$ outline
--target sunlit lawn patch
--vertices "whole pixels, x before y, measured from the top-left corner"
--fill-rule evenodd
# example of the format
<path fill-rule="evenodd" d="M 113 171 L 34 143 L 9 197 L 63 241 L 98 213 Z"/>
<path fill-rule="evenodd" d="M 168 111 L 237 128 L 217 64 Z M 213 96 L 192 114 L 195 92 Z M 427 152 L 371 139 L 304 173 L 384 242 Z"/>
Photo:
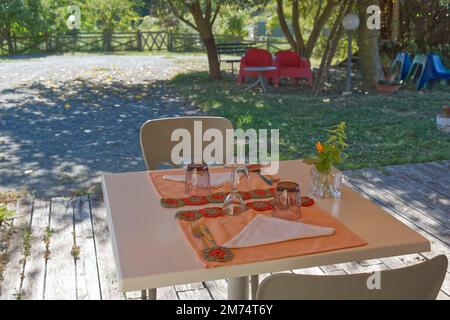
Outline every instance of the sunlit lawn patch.
<path fill-rule="evenodd" d="M 336 90 L 317 96 L 312 94 L 309 89 L 289 86 L 279 90 L 273 90 L 269 95 L 258 92 L 240 90 L 231 79 L 211 83 L 204 72 L 177 75 L 171 82 L 180 94 L 192 100 L 208 114 L 229 118 L 239 128 L 280 128 L 280 152 L 283 159 L 303 158 L 312 153 L 316 141 L 323 140 L 325 132 L 321 130 L 345 120 L 348 126 L 349 157 L 340 168 L 345 169 L 383 166 L 393 164 L 433 161 L 450 159 L 450 135 L 440 132 L 436 128 L 436 115 L 450 100 L 450 88 L 446 86 L 439 86 L 432 92 L 419 93 L 414 90 L 404 89 L 395 95 L 368 94 L 357 92 L 348 97 L 344 97 Z"/>

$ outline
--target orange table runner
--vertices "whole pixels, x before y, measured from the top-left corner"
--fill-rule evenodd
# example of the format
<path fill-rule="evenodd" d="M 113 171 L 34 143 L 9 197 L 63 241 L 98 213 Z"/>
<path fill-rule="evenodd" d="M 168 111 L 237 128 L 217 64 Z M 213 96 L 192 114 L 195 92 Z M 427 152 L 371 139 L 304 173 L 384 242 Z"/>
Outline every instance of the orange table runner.
<path fill-rule="evenodd" d="M 335 229 L 335 233 L 329 236 L 294 240 L 246 248 L 232 249 L 234 257 L 231 261 L 225 262 L 218 262 L 208 261 L 203 258 L 202 251 L 205 247 L 202 240 L 194 237 L 191 232 L 190 221 L 178 220 L 184 234 L 191 247 L 192 247 L 203 266 L 207 268 L 219 266 L 242 264 L 298 256 L 354 247 L 362 246 L 367 243 L 360 238 L 335 218 L 315 206 L 313 207 L 303 207 L 301 222 L 324 227 L 330 227 Z M 231 217 L 227 216 L 215 218 L 200 218 L 199 223 L 206 225 L 219 246 L 223 244 L 236 235 L 258 214 L 262 214 L 271 215 L 271 212 L 258 212 L 253 210 L 249 210 L 240 216 Z"/>
<path fill-rule="evenodd" d="M 212 188 L 211 195 L 207 196 L 189 196 L 185 194 L 185 183 L 163 179 L 164 175 L 184 175 L 185 169 L 173 169 L 175 170 L 155 171 L 149 173 L 149 178 L 157 193 L 161 198 L 161 205 L 166 208 L 178 208 L 186 206 L 199 206 L 211 203 L 223 203 L 231 188 L 231 183 L 224 183 L 221 187 Z M 257 173 L 250 172 L 248 178 L 241 178 L 239 184 L 239 192 L 244 200 L 257 199 L 265 199 L 272 198 L 275 190 L 275 185 L 271 186 L 266 183 Z M 211 167 L 209 173 L 230 172 L 230 170 L 222 167 Z M 272 176 L 272 179 L 277 179 L 277 176 Z"/>
<path fill-rule="evenodd" d="M 153 171 L 149 173 L 150 179 L 158 194 L 163 198 L 182 198 L 187 196 L 185 193 L 185 183 L 167 180 L 163 179 L 163 176 L 168 175 L 185 175 L 185 169 L 174 169 L 172 170 L 167 170 Z M 273 188 L 266 183 L 254 172 L 250 172 L 248 179 L 244 177 L 239 180 L 239 191 L 266 190 Z M 231 187 L 230 183 L 226 183 L 219 188 L 212 188 L 212 193 L 226 193 L 230 192 Z M 209 167 L 209 173 L 230 172 L 231 174 L 231 169 L 220 167 Z"/>

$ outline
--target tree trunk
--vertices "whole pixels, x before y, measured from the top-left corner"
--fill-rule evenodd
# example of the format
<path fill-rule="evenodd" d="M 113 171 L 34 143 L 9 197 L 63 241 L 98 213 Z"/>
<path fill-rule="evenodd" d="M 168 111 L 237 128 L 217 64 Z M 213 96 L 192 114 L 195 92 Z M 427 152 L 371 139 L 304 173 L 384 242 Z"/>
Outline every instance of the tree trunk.
<path fill-rule="evenodd" d="M 317 74 L 313 91 L 316 95 L 322 90 L 323 84 L 328 75 L 328 71 L 330 67 L 338 45 L 343 33 L 342 21 L 344 16 L 349 13 L 354 3 L 354 0 L 348 0 L 343 2 L 343 10 L 340 11 L 337 16 L 330 34 L 328 38 L 327 45 L 324 52 L 318 73 Z"/>
<path fill-rule="evenodd" d="M 400 39 L 401 29 L 400 7 L 400 0 L 393 0 L 392 21 L 392 40 L 397 44 Z"/>
<path fill-rule="evenodd" d="M 203 43 L 204 43 L 208 59 L 210 77 L 215 80 L 221 79 L 222 78 L 220 69 L 220 65 L 218 57 L 217 50 L 214 37 L 211 30 L 210 34 L 205 36 L 201 35 Z"/>
<path fill-rule="evenodd" d="M 215 80 L 221 79 L 220 65 L 218 57 L 217 50 L 214 37 L 212 28 L 213 28 L 214 19 L 211 20 L 211 8 L 209 5 L 205 11 L 205 15 L 203 15 L 202 9 L 198 1 L 193 4 L 189 9 L 194 19 L 197 31 L 198 31 L 205 47 L 208 59 L 209 69 L 209 74 L 212 79 Z"/>
<path fill-rule="evenodd" d="M 296 51 L 297 53 L 297 44 L 289 29 L 284 12 L 283 7 L 283 0 L 277 0 L 277 15 L 280 26 L 281 29 L 285 37 L 291 46 L 292 50 Z"/>
<path fill-rule="evenodd" d="M 330 16 L 333 11 L 334 5 L 334 1 L 328 1 L 325 7 L 320 15 L 317 15 L 316 19 L 314 22 L 313 30 L 312 30 L 305 47 L 304 56 L 309 59 L 312 55 L 318 39 L 321 33 L 323 28 L 328 20 Z M 320 13 L 321 7 L 318 8 L 318 13 Z"/>
<path fill-rule="evenodd" d="M 373 5 L 379 5 L 379 1 L 371 0 L 360 0 L 358 3 L 359 15 L 361 23 L 359 29 L 359 36 L 358 40 L 359 50 L 359 62 L 362 74 L 363 82 L 363 89 L 369 91 L 375 90 L 375 85 L 379 79 L 383 79 L 383 72 L 379 52 L 379 46 L 380 30 L 371 30 L 367 28 L 367 22 L 368 16 L 366 12 L 368 6 Z"/>
<path fill-rule="evenodd" d="M 292 3 L 292 27 L 294 32 L 297 50 L 296 50 L 300 55 L 304 56 L 305 48 L 305 43 L 302 34 L 300 24 L 300 18 L 299 5 L 298 0 L 293 0 Z"/>

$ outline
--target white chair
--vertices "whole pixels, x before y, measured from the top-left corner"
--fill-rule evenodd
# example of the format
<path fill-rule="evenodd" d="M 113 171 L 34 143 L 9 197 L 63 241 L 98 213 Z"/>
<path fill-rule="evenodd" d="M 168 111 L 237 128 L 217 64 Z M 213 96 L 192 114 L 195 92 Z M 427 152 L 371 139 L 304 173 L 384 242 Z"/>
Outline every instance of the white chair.
<path fill-rule="evenodd" d="M 189 131 L 191 135 L 191 149 L 193 153 L 194 129 L 194 121 L 201 121 L 202 125 L 202 133 L 208 129 L 214 128 L 220 130 L 225 139 L 225 133 L 227 129 L 233 129 L 233 124 L 227 119 L 220 117 L 203 117 L 186 117 L 168 118 L 152 120 L 147 121 L 141 128 L 140 135 L 141 147 L 148 170 L 155 170 L 165 163 L 173 165 L 171 158 L 171 154 L 173 147 L 179 143 L 178 141 L 171 141 L 171 136 L 174 130 L 179 129 L 185 129 Z M 202 150 L 209 142 L 202 142 Z M 224 142 L 224 164 L 226 159 L 225 146 Z"/>
<path fill-rule="evenodd" d="M 372 300 L 382 299 L 400 300 L 415 300 L 436 299 L 446 274 L 448 262 L 446 255 L 440 255 L 430 260 L 416 265 L 398 269 L 382 271 L 380 273 L 380 288 L 369 289 L 367 283 L 371 274 L 361 274 L 330 276 L 322 276 L 294 274 L 279 274 L 268 277 L 261 283 L 257 291 L 256 298 L 260 300 Z"/>
<path fill-rule="evenodd" d="M 140 136 L 141 147 L 144 157 L 146 165 L 148 170 L 157 170 L 161 165 L 166 164 L 173 165 L 171 158 L 172 149 L 178 142 L 171 141 L 171 136 L 173 131 L 180 128 L 186 129 L 190 132 L 192 140 L 191 147 L 193 151 L 194 127 L 194 121 L 202 121 L 202 128 L 203 132 L 211 128 L 219 129 L 225 139 L 227 129 L 234 129 L 233 124 L 228 119 L 220 117 L 200 117 L 184 117 L 157 119 L 148 121 L 141 127 Z M 156 289 L 150 289 L 147 293 L 146 289 L 142 291 L 142 297 L 144 300 L 148 299 L 156 299 Z M 252 276 L 252 286 L 253 292 L 256 292 L 258 280 L 258 276 Z M 230 157 L 226 155 L 226 146 L 224 142 L 224 148 L 223 152 L 224 158 L 223 162 Z M 202 149 L 211 142 L 203 142 Z"/>

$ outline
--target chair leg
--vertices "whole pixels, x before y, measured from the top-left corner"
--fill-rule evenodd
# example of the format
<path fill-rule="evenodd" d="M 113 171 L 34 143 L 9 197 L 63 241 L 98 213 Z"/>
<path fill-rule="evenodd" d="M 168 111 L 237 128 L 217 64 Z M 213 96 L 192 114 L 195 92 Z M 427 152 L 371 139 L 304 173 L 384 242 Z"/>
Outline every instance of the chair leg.
<path fill-rule="evenodd" d="M 237 81 L 239 85 L 243 84 L 245 80 L 245 77 L 240 75 L 238 77 L 238 81 Z"/>
<path fill-rule="evenodd" d="M 278 77 L 274 77 L 273 80 L 275 89 L 276 88 L 278 88 L 280 84 L 280 78 Z"/>
<path fill-rule="evenodd" d="M 259 275 L 252 275 L 251 278 L 251 298 L 252 300 L 256 300 L 256 294 L 259 284 Z"/>
<path fill-rule="evenodd" d="M 228 279 L 228 300 L 248 300 L 249 288 L 249 279 L 246 275 L 245 277 L 232 278 Z"/>

